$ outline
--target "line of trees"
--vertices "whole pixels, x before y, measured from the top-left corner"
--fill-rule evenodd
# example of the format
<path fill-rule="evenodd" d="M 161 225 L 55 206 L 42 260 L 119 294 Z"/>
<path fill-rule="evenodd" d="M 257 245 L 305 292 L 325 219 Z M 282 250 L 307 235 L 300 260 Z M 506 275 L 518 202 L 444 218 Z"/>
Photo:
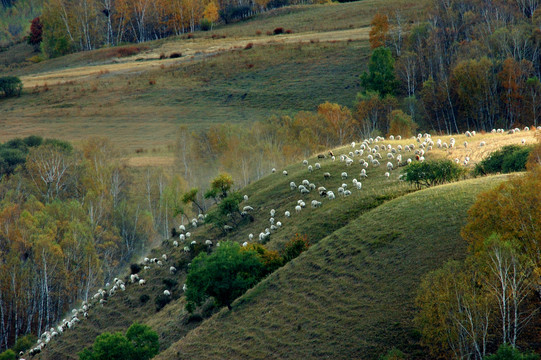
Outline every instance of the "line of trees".
<path fill-rule="evenodd" d="M 208 183 L 221 170 L 233 175 L 235 184 L 246 186 L 249 182 L 269 174 L 272 168 L 279 168 L 295 160 L 353 140 L 357 141 L 361 130 L 360 125 L 349 108 L 328 102 L 319 106 L 316 112 L 300 112 L 293 116 L 273 117 L 261 122 L 256 122 L 251 125 L 219 124 L 198 132 L 190 132 L 187 127 L 179 128 L 176 141 L 176 166 L 181 176 L 191 184 Z M 203 199 L 200 193 L 199 200 Z"/>
<path fill-rule="evenodd" d="M 58 321 L 78 300 L 86 300 L 93 291 L 115 276 L 118 270 L 160 238 L 169 237 L 171 227 L 178 226 L 179 214 L 193 215 L 192 211 L 182 203 L 182 197 L 187 190 L 186 181 L 161 169 L 128 169 L 123 162 L 122 156 L 106 138 L 91 138 L 83 142 L 80 148 L 73 148 L 69 143 L 32 136 L 25 139 L 14 139 L 0 146 L 0 255 L 0 349 L 4 349 L 14 344 L 20 335 L 31 333 L 39 335 Z"/>
<path fill-rule="evenodd" d="M 358 110 L 359 121 L 366 123 L 368 131 L 377 130 L 386 135 L 388 129 L 385 125 L 385 109 L 391 107 L 400 108 L 412 117 L 423 129 L 449 133 L 462 132 L 466 130 L 489 131 L 494 128 L 508 128 L 541 124 L 541 12 L 539 0 L 526 1 L 434 0 L 427 20 L 408 26 L 399 12 L 388 15 L 377 14 L 373 20 L 370 35 L 371 46 L 374 50 L 368 72 L 361 77 L 361 84 L 365 90 L 359 95 Z"/>
<path fill-rule="evenodd" d="M 69 52 L 90 50 L 105 46 L 112 46 L 127 42 L 139 43 L 194 31 L 204 23 L 204 28 L 209 28 L 220 19 L 226 22 L 246 17 L 273 7 L 297 3 L 297 0 L 152 0 L 49 0 L 45 2 L 42 17 L 44 32 L 42 49 L 49 56 L 63 55 Z"/>
<path fill-rule="evenodd" d="M 470 251 L 465 261 L 450 261 L 441 268 L 428 274 L 422 281 L 417 302 L 420 310 L 415 322 L 423 334 L 422 341 L 434 358 L 482 359 L 488 354 L 495 351 L 501 344 L 527 349 L 528 345 L 538 343 L 539 337 L 537 331 L 526 331 L 539 313 L 539 271 L 541 264 L 541 207 L 541 168 L 538 156 L 541 144 L 531 153 L 528 166 L 530 170 L 527 174 L 515 177 L 480 196 L 469 211 L 469 219 L 461 234 L 470 244 Z"/>

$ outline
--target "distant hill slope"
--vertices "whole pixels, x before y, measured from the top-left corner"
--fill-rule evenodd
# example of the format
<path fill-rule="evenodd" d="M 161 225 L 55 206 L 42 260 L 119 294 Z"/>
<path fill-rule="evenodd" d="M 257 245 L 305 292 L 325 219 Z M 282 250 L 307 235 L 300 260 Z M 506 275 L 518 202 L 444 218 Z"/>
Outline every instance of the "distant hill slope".
<path fill-rule="evenodd" d="M 504 180 L 507 176 L 494 176 L 441 186 L 410 194 L 388 202 L 363 215 L 321 241 L 288 265 L 274 273 L 237 301 L 233 311 L 223 310 L 161 354 L 155 359 L 310 359 L 317 358 L 340 359 L 374 359 L 394 346 L 412 355 L 416 352 L 415 332 L 412 323 L 415 293 L 422 275 L 442 265 L 445 261 L 464 257 L 466 245 L 459 235 L 460 228 L 465 224 L 467 210 L 473 203 L 478 193 L 489 189 Z"/>
<path fill-rule="evenodd" d="M 115 144 L 133 154 L 135 149 L 143 149 L 157 156 L 171 155 L 171 146 L 179 125 L 184 124 L 195 130 L 223 122 L 247 124 L 254 121 L 267 119 L 273 115 L 293 114 L 301 110 L 313 110 L 325 100 L 352 107 L 359 89 L 359 78 L 369 56 L 368 31 L 371 19 L 378 9 L 401 9 L 405 19 L 417 19 L 429 1 L 397 0 L 365 0 L 352 3 L 287 7 L 256 16 L 248 21 L 219 27 L 210 32 L 196 32 L 190 40 L 186 35 L 140 44 L 125 45 L 133 56 L 123 56 L 118 47 L 106 48 L 43 61 L 36 64 L 23 60 L 32 56 L 27 47 L 19 46 L 0 54 L 1 73 L 20 76 L 26 89 L 20 98 L 0 99 L 2 111 L 0 142 L 19 136 L 27 136 L 38 132 L 43 135 L 77 142 L 88 136 L 109 136 L 115 133 Z M 292 34 L 268 36 L 277 27 L 292 30 Z M 182 54 L 180 58 L 169 58 L 173 53 Z M 244 50 L 248 43 L 254 44 L 250 50 Z"/>

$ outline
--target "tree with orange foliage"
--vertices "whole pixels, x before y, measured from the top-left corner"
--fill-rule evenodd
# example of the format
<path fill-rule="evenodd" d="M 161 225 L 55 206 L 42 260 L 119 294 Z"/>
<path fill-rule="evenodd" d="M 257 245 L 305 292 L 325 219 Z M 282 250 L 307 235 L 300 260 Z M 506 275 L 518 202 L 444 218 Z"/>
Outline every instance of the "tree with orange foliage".
<path fill-rule="evenodd" d="M 489 191 L 479 195 L 476 202 L 469 211 L 469 221 L 460 234 L 469 242 L 474 253 L 483 248 L 485 240 L 493 234 L 499 234 L 503 241 L 510 241 L 516 243 L 522 252 L 527 253 L 539 269 L 541 265 L 541 205 L 541 167 L 537 166 L 524 176 L 517 176 Z"/>
<path fill-rule="evenodd" d="M 343 144 L 346 139 L 350 138 L 353 134 L 354 126 L 356 122 L 353 118 L 351 112 L 347 107 L 334 103 L 325 102 L 325 103 L 318 106 L 318 114 L 323 116 L 326 120 L 328 125 L 333 131 L 336 144 Z"/>
<path fill-rule="evenodd" d="M 385 44 L 389 30 L 389 23 L 388 16 L 378 12 L 374 16 L 371 22 L 371 29 L 369 33 L 369 40 L 371 49 L 379 48 L 377 47 L 385 46 Z"/>

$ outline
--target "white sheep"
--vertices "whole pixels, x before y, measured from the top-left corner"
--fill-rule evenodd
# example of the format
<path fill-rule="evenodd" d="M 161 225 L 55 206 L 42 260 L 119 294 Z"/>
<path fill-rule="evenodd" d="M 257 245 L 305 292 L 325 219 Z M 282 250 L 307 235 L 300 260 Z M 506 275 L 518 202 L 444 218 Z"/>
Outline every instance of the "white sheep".
<path fill-rule="evenodd" d="M 290 217 L 291 215 L 289 211 L 285 211 L 284 215 L 286 216 L 284 217 Z"/>
<path fill-rule="evenodd" d="M 290 181 L 290 186 L 291 190 L 295 190 L 297 188 L 296 184 L 292 181 L 291 183 Z"/>
<path fill-rule="evenodd" d="M 185 246 L 183 249 L 184 252 L 190 252 L 190 247 L 189 246 Z"/>
<path fill-rule="evenodd" d="M 387 168 L 389 171 L 393 170 L 393 166 L 394 167 L 392 163 L 390 162 L 387 163 Z"/>
<path fill-rule="evenodd" d="M 342 180 L 343 179 L 347 179 L 348 175 L 347 172 L 342 172 L 341 175 Z"/>
<path fill-rule="evenodd" d="M 254 210 L 253 207 L 249 206 L 244 206 L 243 209 L 244 212 L 252 211 Z"/>
<path fill-rule="evenodd" d="M 189 232 L 186 233 L 186 238 L 190 238 L 191 237 L 191 233 Z"/>
<path fill-rule="evenodd" d="M 248 244 L 248 242 L 244 242 L 242 245 L 242 247 L 246 247 Z"/>
<path fill-rule="evenodd" d="M 162 259 L 165 261 L 167 261 L 167 255 L 166 254 L 162 254 Z"/>
<path fill-rule="evenodd" d="M 182 289 L 183 291 L 187 291 L 187 289 L 188 289 L 186 284 L 184 282 Z"/>
<path fill-rule="evenodd" d="M 486 145 L 486 142 L 485 141 L 481 141 L 479 144 L 480 147 L 482 147 Z"/>
<path fill-rule="evenodd" d="M 163 264 L 164 263 L 160 260 L 159 260 L 155 263 L 159 266 L 162 266 Z"/>
<path fill-rule="evenodd" d="M 311 172 L 313 171 L 313 166 L 311 165 L 308 166 L 308 171 Z"/>
<path fill-rule="evenodd" d="M 248 236 L 250 241 L 253 241 L 254 236 L 251 232 Z"/>
<path fill-rule="evenodd" d="M 178 241 L 174 240 L 176 241 L 173 241 L 173 245 L 174 247 L 178 247 L 179 245 Z"/>
<path fill-rule="evenodd" d="M 206 239 L 208 240 L 205 240 L 205 245 L 210 246 L 212 246 L 213 243 L 212 242 L 210 239 Z"/>
<path fill-rule="evenodd" d="M 276 224 L 276 225 L 279 229 L 282 225 L 282 224 L 279 220 Z"/>
<path fill-rule="evenodd" d="M 272 168 L 271 172 L 274 173 L 276 172 L 276 168 Z"/>
<path fill-rule="evenodd" d="M 335 195 L 333 191 L 328 191 L 327 194 L 327 196 L 329 200 L 333 200 L 335 199 Z"/>
<path fill-rule="evenodd" d="M 175 274 L 177 270 L 174 266 L 171 266 L 170 269 L 169 268 L 171 274 Z"/>
<path fill-rule="evenodd" d="M 163 294 L 166 296 L 170 296 L 171 294 L 169 290 L 164 290 Z"/>
<path fill-rule="evenodd" d="M 320 163 L 315 163 L 314 168 L 315 166 L 316 171 L 317 170 L 321 169 L 321 167 Z"/>
<path fill-rule="evenodd" d="M 146 284 L 146 280 L 142 279 L 139 280 L 139 285 L 142 286 Z"/>
<path fill-rule="evenodd" d="M 275 209 L 271 209 L 270 212 L 271 217 L 274 217 L 276 212 Z"/>
<path fill-rule="evenodd" d="M 245 194 L 243 197 L 244 201 L 248 201 L 249 198 L 248 195 Z"/>
<path fill-rule="evenodd" d="M 289 175 L 287 174 L 289 173 L 285 170 L 283 170 L 282 174 L 285 176 Z"/>
<path fill-rule="evenodd" d="M 312 200 L 311 205 L 312 208 L 316 208 L 320 207 L 322 203 L 316 200 Z"/>
<path fill-rule="evenodd" d="M 180 225 L 179 228 L 180 231 L 184 232 L 185 230 L 185 226 L 184 225 Z"/>
<path fill-rule="evenodd" d="M 300 213 L 302 209 L 300 205 L 296 205 L 298 206 L 295 206 L 295 211 L 298 213 Z"/>
<path fill-rule="evenodd" d="M 386 178 L 389 178 L 390 177 L 390 173 L 389 172 L 385 172 L 385 174 L 384 174 Z"/>
<path fill-rule="evenodd" d="M 305 165 L 308 165 L 308 161 L 306 160 L 307 159 L 303 160 L 302 164 L 303 162 L 303 165 L 307 166 Z"/>

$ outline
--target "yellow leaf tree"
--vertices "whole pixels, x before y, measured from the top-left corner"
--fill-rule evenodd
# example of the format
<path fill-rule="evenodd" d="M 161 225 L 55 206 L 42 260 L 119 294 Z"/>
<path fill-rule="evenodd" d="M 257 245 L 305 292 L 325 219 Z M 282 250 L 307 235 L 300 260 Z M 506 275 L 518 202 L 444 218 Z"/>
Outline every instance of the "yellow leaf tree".
<path fill-rule="evenodd" d="M 209 2 L 205 8 L 203 14 L 203 18 L 208 20 L 211 24 L 211 30 L 214 23 L 219 20 L 219 10 L 217 5 L 213 2 Z"/>

